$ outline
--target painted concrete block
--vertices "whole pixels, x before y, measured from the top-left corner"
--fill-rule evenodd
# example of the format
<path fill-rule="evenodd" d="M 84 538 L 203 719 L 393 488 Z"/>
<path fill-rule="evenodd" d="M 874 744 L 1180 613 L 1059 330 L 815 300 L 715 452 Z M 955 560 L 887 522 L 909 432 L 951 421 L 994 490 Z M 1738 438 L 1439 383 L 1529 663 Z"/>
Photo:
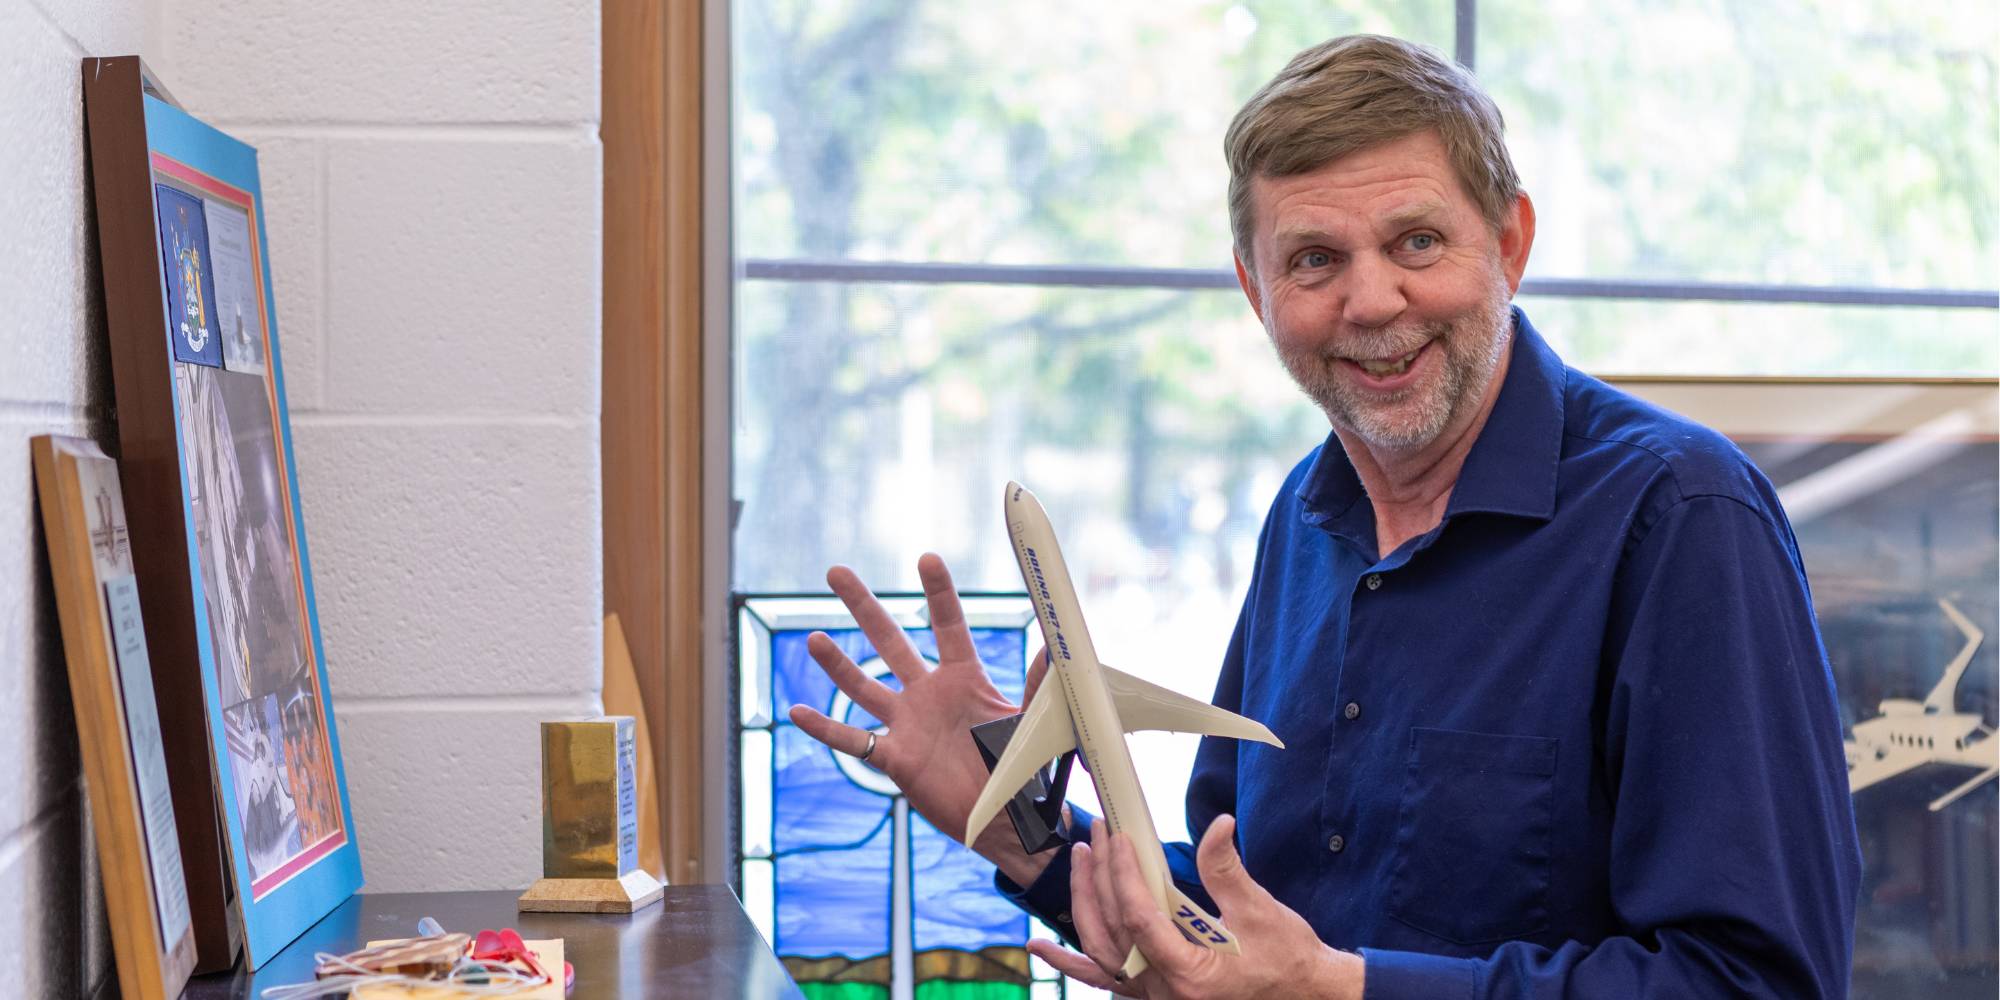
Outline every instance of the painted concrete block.
<path fill-rule="evenodd" d="M 388 426 L 313 418 L 295 423 L 305 515 L 313 554 L 319 612 L 335 697 L 356 696 L 567 693 L 597 689 L 601 682 L 601 511 L 597 432 L 593 422 L 570 426 L 461 424 Z"/>
<path fill-rule="evenodd" d="M 31 466 L 28 437 L 49 430 L 78 434 L 77 426 L 40 426 L 0 422 L 0 649 L 7 658 L 0 674 L 0 757 L 13 777 L 0 783 L 0 831 L 15 829 L 73 792 L 81 768 L 68 678 Z"/>
<path fill-rule="evenodd" d="M 596 0 L 456 0 L 414 4 L 391 0 L 348 0 L 335 4 L 302 4 L 281 0 L 218 0 L 173 5 L 163 24 L 176 95 L 197 113 L 237 121 L 388 122 L 595 122 L 598 117 L 600 8 Z"/>
<path fill-rule="evenodd" d="M 363 856 L 367 892 L 524 889 L 541 871 L 540 722 L 596 714 L 594 698 L 551 699 L 535 705 L 457 706 L 442 700 L 348 711 L 335 704 L 350 794 Z"/>
<path fill-rule="evenodd" d="M 31 0 L 32 4 L 72 41 L 82 54 L 109 56 L 145 53 L 146 5 L 132 0 Z"/>
<path fill-rule="evenodd" d="M 82 807 L 82 786 L 78 784 L 71 797 L 27 828 L 8 829 L 0 838 L 7 848 L 0 852 L 0 885 L 8 888 L 0 897 L 0 933 L 17 955 L 34 956 L 34 961 L 20 961 L 10 975 L 6 995 L 41 998 L 84 996 L 109 970 L 108 960 L 91 961 L 91 953 L 104 951 L 85 928 L 102 920 L 101 905 L 87 907 L 84 897 L 99 898 L 97 890 L 85 891 L 82 876 L 95 867 Z"/>
<path fill-rule="evenodd" d="M 7 238 L 0 248 L 0 299 L 11 318 L 5 363 L 0 363 L 0 402 L 65 402 L 82 396 L 87 376 L 82 331 L 94 329 L 95 296 L 86 294 L 96 280 L 95 249 L 86 214 L 79 55 L 63 34 L 26 0 L 8 0 L 0 5 L 0 112 L 0 214 L 6 221 Z"/>
<path fill-rule="evenodd" d="M 600 149 L 593 140 L 552 141 L 328 142 L 328 270 L 326 407 L 333 410 L 404 414 L 495 412 L 581 416 L 597 414 L 601 328 Z"/>

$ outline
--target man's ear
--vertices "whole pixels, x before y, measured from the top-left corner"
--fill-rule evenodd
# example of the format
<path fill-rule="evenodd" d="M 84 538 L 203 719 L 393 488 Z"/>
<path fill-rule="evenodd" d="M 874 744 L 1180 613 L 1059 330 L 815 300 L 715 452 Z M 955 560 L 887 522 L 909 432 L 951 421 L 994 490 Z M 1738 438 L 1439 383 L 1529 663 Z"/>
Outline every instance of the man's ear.
<path fill-rule="evenodd" d="M 1264 320 L 1260 292 L 1255 279 L 1246 266 L 1240 253 L 1232 251 L 1232 257 L 1239 284 L 1260 322 Z"/>
<path fill-rule="evenodd" d="M 1518 195 L 1502 226 L 1499 236 L 1499 247 L 1503 271 L 1511 294 L 1517 291 L 1523 276 L 1535 235 L 1536 218 L 1532 200 L 1523 192 Z"/>

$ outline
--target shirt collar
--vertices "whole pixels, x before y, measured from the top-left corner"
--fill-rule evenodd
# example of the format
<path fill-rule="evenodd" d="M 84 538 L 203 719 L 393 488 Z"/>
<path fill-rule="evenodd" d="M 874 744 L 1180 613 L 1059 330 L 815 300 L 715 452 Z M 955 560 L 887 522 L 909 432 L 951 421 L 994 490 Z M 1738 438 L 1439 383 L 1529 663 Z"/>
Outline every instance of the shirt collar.
<path fill-rule="evenodd" d="M 1445 520 L 1462 513 L 1487 512 L 1545 520 L 1554 516 L 1558 462 L 1562 438 L 1566 368 L 1517 306 L 1512 310 L 1514 325 L 1508 371 L 1493 410 L 1468 455 L 1448 504 Z M 1319 524 L 1340 519 L 1355 508 L 1366 493 L 1337 436 L 1330 434 L 1297 491 L 1306 523 Z"/>

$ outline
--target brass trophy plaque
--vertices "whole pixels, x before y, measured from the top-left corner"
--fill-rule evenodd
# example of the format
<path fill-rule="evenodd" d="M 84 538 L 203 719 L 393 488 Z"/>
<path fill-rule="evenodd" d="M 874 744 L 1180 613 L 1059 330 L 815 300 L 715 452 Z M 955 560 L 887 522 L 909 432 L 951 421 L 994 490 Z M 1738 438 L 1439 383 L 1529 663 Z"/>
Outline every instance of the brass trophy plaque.
<path fill-rule="evenodd" d="M 543 877 L 520 897 L 518 907 L 523 912 L 631 912 L 663 898 L 662 884 L 638 865 L 638 835 L 635 728 L 633 717 L 615 716 L 585 720 L 542 723 Z"/>

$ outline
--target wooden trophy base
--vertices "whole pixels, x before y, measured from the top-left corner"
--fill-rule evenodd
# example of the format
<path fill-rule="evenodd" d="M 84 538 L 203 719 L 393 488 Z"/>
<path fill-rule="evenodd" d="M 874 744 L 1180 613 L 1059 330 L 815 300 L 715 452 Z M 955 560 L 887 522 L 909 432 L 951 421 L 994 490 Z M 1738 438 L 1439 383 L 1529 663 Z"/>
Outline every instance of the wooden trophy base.
<path fill-rule="evenodd" d="M 595 879 L 541 878 L 518 899 L 519 912 L 561 912 L 630 913 L 661 900 L 663 896 L 663 885 L 642 869 L 636 869 L 616 879 L 607 878 Z"/>

